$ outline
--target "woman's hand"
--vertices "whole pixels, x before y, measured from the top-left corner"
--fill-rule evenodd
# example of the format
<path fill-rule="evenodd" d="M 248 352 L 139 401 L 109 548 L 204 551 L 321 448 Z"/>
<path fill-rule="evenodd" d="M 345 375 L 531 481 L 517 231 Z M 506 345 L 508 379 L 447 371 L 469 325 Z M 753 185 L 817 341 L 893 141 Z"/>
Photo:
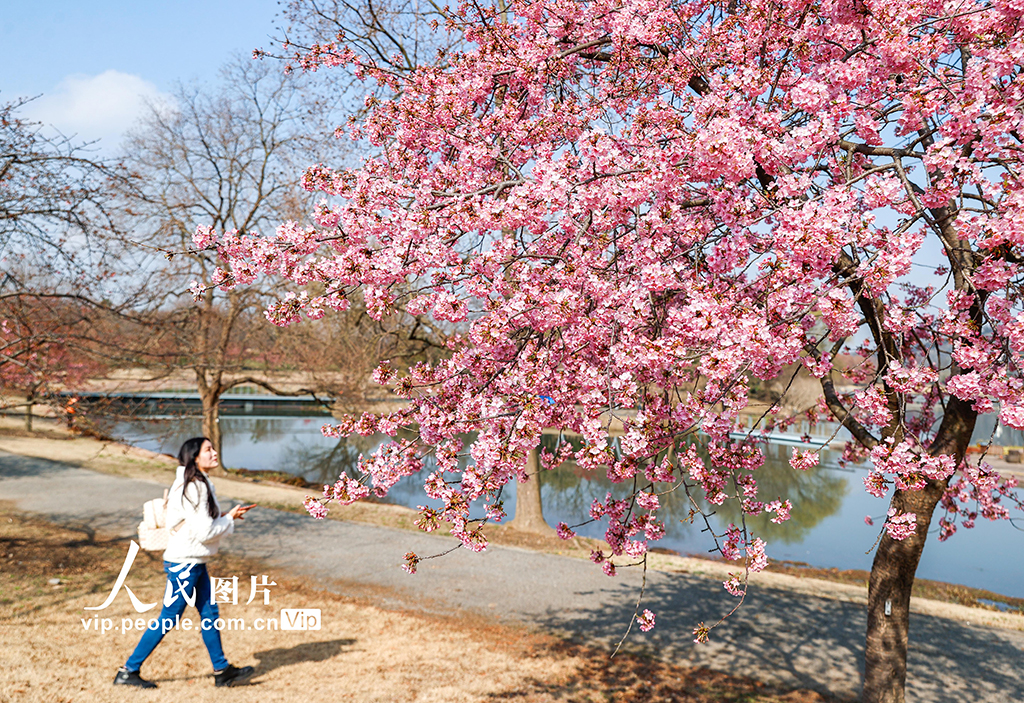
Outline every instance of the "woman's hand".
<path fill-rule="evenodd" d="M 225 514 L 235 520 L 242 520 L 245 513 L 256 506 L 255 504 L 248 505 L 236 505 Z"/>

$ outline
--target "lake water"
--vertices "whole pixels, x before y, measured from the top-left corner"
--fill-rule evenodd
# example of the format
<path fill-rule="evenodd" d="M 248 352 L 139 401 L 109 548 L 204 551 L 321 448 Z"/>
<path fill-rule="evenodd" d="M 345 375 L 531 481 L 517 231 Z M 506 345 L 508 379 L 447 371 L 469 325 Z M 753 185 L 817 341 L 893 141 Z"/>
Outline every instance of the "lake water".
<path fill-rule="evenodd" d="M 773 526 L 764 515 L 747 521 L 756 533 L 767 541 L 771 559 L 801 562 L 817 567 L 869 570 L 887 501 L 871 497 L 863 489 L 864 467 L 838 468 L 838 452 L 822 451 L 823 464 L 810 472 L 795 471 L 788 466 L 789 447 L 768 446 L 766 464 L 756 472 L 764 501 L 782 496 L 793 501 L 792 520 Z M 325 438 L 319 428 L 332 420 L 329 416 L 293 416 L 221 416 L 223 461 L 227 467 L 288 472 L 317 484 L 333 483 L 342 472 L 354 475 L 358 455 L 371 453 L 386 436 L 356 437 L 340 440 Z M 943 544 L 932 536 L 927 544 L 917 573 L 918 577 L 967 585 L 1024 598 L 1024 532 L 1006 520 L 995 523 L 980 519 L 974 529 L 960 531 Z M 602 475 L 584 476 L 566 468 L 542 473 L 542 498 L 545 517 L 552 526 L 561 521 L 573 525 L 585 519 L 592 499 L 623 493 L 627 487 L 613 484 Z M 196 417 L 164 418 L 118 423 L 111 432 L 137 446 L 174 455 L 184 439 L 201 434 L 201 421 Z M 655 545 L 687 554 L 702 554 L 714 545 L 700 530 L 702 525 L 683 522 L 689 511 L 682 491 L 661 496 L 667 536 Z M 407 506 L 437 505 L 422 492 L 423 474 L 405 478 L 391 490 L 386 501 Z M 723 508 L 711 520 L 719 532 L 740 516 Z M 514 517 L 515 486 L 510 484 L 503 495 L 508 520 Z M 603 538 L 602 524 L 593 523 L 577 528 L 580 535 Z M 873 516 L 876 526 L 865 525 L 864 516 Z M 483 517 L 478 505 L 473 517 Z"/>

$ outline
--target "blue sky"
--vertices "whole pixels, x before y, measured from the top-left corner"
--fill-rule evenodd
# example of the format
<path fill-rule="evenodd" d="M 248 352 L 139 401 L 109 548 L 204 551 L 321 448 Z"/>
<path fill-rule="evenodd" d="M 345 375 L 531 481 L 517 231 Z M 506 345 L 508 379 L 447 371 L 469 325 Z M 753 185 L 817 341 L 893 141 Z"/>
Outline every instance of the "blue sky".
<path fill-rule="evenodd" d="M 283 24 L 277 0 L 215 0 L 137 1 L 44 0 L 40 2 L 6 3 L 0 17 L 0 102 L 42 94 L 42 98 L 27 106 L 27 115 L 86 139 L 100 138 L 105 149 L 113 148 L 124 129 L 134 121 L 142 107 L 141 98 L 157 99 L 171 91 L 178 80 L 186 83 L 214 81 L 221 66 L 236 54 L 249 55 L 254 47 L 269 47 L 269 37 Z"/>

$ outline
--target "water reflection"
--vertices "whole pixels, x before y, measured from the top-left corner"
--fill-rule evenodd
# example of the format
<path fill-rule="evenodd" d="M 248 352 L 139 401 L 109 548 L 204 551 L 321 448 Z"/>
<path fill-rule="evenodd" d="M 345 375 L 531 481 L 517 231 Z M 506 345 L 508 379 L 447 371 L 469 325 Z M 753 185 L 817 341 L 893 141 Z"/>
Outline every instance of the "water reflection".
<path fill-rule="evenodd" d="M 848 490 L 847 478 L 831 462 L 806 472 L 793 471 L 788 462 L 788 448 L 768 445 L 765 450 L 766 456 L 765 464 L 754 472 L 764 501 L 786 497 L 794 503 L 792 519 L 780 524 L 771 524 L 769 513 L 745 519 L 752 533 L 772 543 L 800 543 L 820 522 L 838 511 Z M 546 517 L 555 523 L 554 514 L 570 524 L 578 523 L 581 516 L 586 516 L 593 500 L 610 494 L 618 499 L 630 495 L 633 490 L 633 482 L 615 484 L 601 471 L 585 472 L 573 462 L 567 462 L 558 469 L 542 473 L 542 500 Z M 692 503 L 681 486 L 673 490 L 670 484 L 657 484 L 656 489 L 659 495 L 666 528 L 666 537 L 658 546 L 691 552 L 702 551 L 707 548 L 707 538 L 698 536 L 704 525 L 703 520 L 691 525 L 688 519 Z M 710 505 L 704 498 L 701 490 L 697 489 L 691 494 L 697 504 L 706 513 L 714 513 L 711 521 L 716 531 L 720 532 L 731 523 L 740 524 L 742 518 L 737 504 L 732 500 L 721 506 Z M 603 526 L 583 526 L 578 530 L 587 536 L 600 537 Z M 649 483 L 640 478 L 640 488 Z M 707 452 L 700 450 L 706 461 Z"/>
<path fill-rule="evenodd" d="M 360 455 L 367 456 L 388 439 L 385 435 L 358 436 L 339 439 L 325 438 L 319 430 L 326 418 L 221 416 L 224 464 L 236 468 L 280 471 L 298 476 L 315 485 L 332 483 L 342 474 L 359 477 L 358 462 Z M 767 514 L 746 518 L 751 531 L 772 543 L 799 544 L 824 519 L 838 511 L 849 488 L 846 476 L 836 471 L 828 451 L 823 465 L 806 472 L 793 471 L 788 463 L 788 448 L 767 446 L 765 464 L 755 472 L 765 501 L 784 496 L 793 502 L 792 520 L 774 525 Z M 553 524 L 562 521 L 575 525 L 586 519 L 592 502 L 610 492 L 615 498 L 628 496 L 634 484 L 614 484 L 600 471 L 585 473 L 572 461 L 541 475 L 542 501 L 546 518 Z M 117 424 L 112 433 L 144 447 L 174 454 L 182 441 L 201 432 L 201 421 L 194 417 L 141 420 Z M 671 490 L 668 484 L 658 484 L 667 534 L 660 546 L 682 552 L 701 552 L 708 548 L 709 540 L 699 532 L 704 525 L 687 522 L 691 505 L 683 489 Z M 432 457 L 427 457 L 424 472 L 403 478 L 383 501 L 413 507 L 423 505 L 438 507 L 423 494 L 423 481 L 435 468 Z M 719 533 L 731 523 L 740 523 L 739 507 L 731 501 L 722 506 L 708 506 L 699 490 L 693 496 L 706 512 L 713 513 L 712 524 Z M 502 494 L 510 520 L 515 510 L 515 485 L 509 485 Z M 604 527 L 599 523 L 581 525 L 578 531 L 586 536 L 602 537 Z M 545 436 L 542 443 L 550 450 L 555 450 L 555 437 Z M 483 516 L 482 505 L 473 505 L 473 517 Z"/>
<path fill-rule="evenodd" d="M 367 456 L 388 438 L 381 435 L 361 436 L 355 435 L 349 438 L 342 438 L 338 440 L 331 440 L 332 444 L 326 447 L 313 444 L 292 441 L 287 449 L 294 466 L 289 472 L 300 476 L 307 481 L 316 484 L 333 484 L 341 475 L 347 475 L 353 478 L 359 478 L 358 461 L 360 455 Z"/>
<path fill-rule="evenodd" d="M 767 446 L 765 465 L 755 471 L 763 500 L 785 497 L 793 502 L 792 519 L 780 525 L 771 524 L 769 514 L 746 519 L 751 530 L 768 541 L 770 556 L 825 567 L 869 569 L 879 528 L 864 525 L 864 515 L 882 517 L 888 503 L 871 497 L 861 487 L 866 468 L 838 469 L 838 453 L 822 450 L 822 464 L 808 472 L 795 471 L 788 465 L 789 447 Z M 323 417 L 261 417 L 249 415 L 221 417 L 224 463 L 235 468 L 279 471 L 297 475 L 314 484 L 333 483 L 341 473 L 356 477 L 359 454 L 368 455 L 388 438 L 382 435 L 339 439 L 325 438 L 319 429 L 331 419 Z M 962 583 L 1024 598 L 1024 570 L 1017 556 L 1024 535 L 1007 522 L 979 521 L 975 530 L 962 530 L 945 544 L 930 538 L 918 571 L 919 577 Z M 540 475 L 545 518 L 553 525 L 561 521 L 574 525 L 586 519 L 592 501 L 609 493 L 622 498 L 632 490 L 632 484 L 612 484 L 602 472 L 587 474 L 571 463 Z M 118 423 L 107 431 L 138 446 L 174 455 L 183 440 L 201 433 L 201 421 L 194 417 L 167 417 Z M 708 535 L 701 533 L 703 522 L 688 523 L 690 505 L 683 490 L 661 495 L 666 535 L 657 545 L 686 554 L 704 553 L 713 545 Z M 429 457 L 424 472 L 404 478 L 390 491 L 386 501 L 411 507 L 437 505 L 425 496 L 421 484 L 435 466 Z M 711 522 L 717 533 L 740 518 L 735 505 L 716 506 Z M 509 520 L 515 515 L 515 484 L 504 488 L 502 497 Z M 584 524 L 576 530 L 584 536 L 603 537 L 603 523 Z M 991 545 L 1000 541 L 1010 549 L 1001 556 L 992 552 Z M 482 507 L 474 504 L 471 516 L 482 517 Z M 669 485 L 658 484 L 661 492 Z"/>
<path fill-rule="evenodd" d="M 754 472 L 760 490 L 759 497 L 766 503 L 776 499 L 788 499 L 794 504 L 790 520 L 777 524 L 770 522 L 774 514 L 763 513 L 757 516 L 746 516 L 747 527 L 770 542 L 777 543 L 793 544 L 802 542 L 810 531 L 824 520 L 838 511 L 848 490 L 847 474 L 839 471 L 831 452 L 824 452 L 827 463 L 805 471 L 794 470 L 789 464 L 790 448 L 770 444 L 764 448 L 766 456 L 765 464 Z M 737 503 L 731 501 L 717 508 L 721 521 L 739 524 L 741 517 Z"/>

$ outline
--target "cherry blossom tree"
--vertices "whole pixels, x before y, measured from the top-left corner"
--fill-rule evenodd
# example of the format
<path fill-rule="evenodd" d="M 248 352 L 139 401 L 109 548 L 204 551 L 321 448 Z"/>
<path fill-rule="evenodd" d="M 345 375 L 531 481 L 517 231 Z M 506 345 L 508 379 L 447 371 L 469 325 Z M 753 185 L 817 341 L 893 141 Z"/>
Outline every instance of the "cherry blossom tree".
<path fill-rule="evenodd" d="M 57 392 L 77 389 L 88 378 L 101 370 L 102 365 L 90 351 L 93 346 L 87 334 L 96 311 L 95 307 L 76 300 L 49 299 L 44 296 L 18 295 L 0 301 L 0 393 L 24 397 L 25 430 L 33 431 L 33 405 L 48 403 L 59 411 L 67 411 L 69 399 L 58 397 Z M 3 398 L 3 407 L 11 407 L 8 398 Z"/>
<path fill-rule="evenodd" d="M 663 535 L 659 494 L 682 490 L 695 505 L 735 502 L 742 514 L 788 519 L 788 501 L 758 494 L 759 445 L 737 433 L 752 383 L 773 380 L 798 361 L 820 382 L 823 402 L 809 413 L 830 415 L 850 433 L 845 459 L 870 459 L 866 490 L 890 503 L 869 581 L 864 700 L 903 701 L 911 585 L 936 511 L 940 541 L 979 518 L 1005 519 L 1016 503 L 1013 481 L 965 455 L 979 413 L 996 412 L 1006 426 L 1024 428 L 1024 351 L 1022 138 L 1024 39 L 1020 3 L 847 0 L 717 2 L 513 0 L 495 6 L 467 3 L 446 11 L 443 27 L 462 48 L 404 71 L 342 40 L 311 45 L 302 65 L 344 71 L 368 81 L 367 115 L 350 132 L 378 150 L 356 170 L 309 167 L 302 186 L 330 197 L 315 212 L 316 226 L 281 225 L 274 234 L 198 229 L 195 244 L 216 249 L 226 264 L 218 285 L 247 285 L 263 272 L 323 286 L 323 294 L 292 296 L 267 311 L 279 325 L 345 308 L 359 294 L 373 316 L 398 310 L 464 325 L 447 358 L 397 376 L 385 363 L 374 376 L 409 402 L 403 411 L 342 421 L 336 434 L 416 429 L 419 441 L 397 439 L 363 460 L 364 482 L 345 477 L 306 504 L 312 514 L 389 488 L 432 453 L 437 467 L 424 484 L 441 509 L 423 509 L 420 524 L 428 532 L 446 520 L 465 548 L 484 549 L 483 523 L 469 519 L 469 502 L 481 501 L 499 516 L 502 487 L 523 476 L 544 427 L 583 436 L 582 448 L 565 441 L 540 456 L 543 468 L 569 460 L 633 487 L 631 499 L 594 502 L 589 517 L 606 521 L 610 552 L 592 556 L 610 574 L 626 560 L 644 565 L 649 542 Z M 745 557 L 748 572 L 765 568 L 766 544 L 741 523 L 713 539 L 725 558 Z M 817 453 L 793 450 L 794 471 L 817 464 Z M 707 461 L 687 441 L 698 429 L 709 437 Z M 834 361 L 846 351 L 866 360 L 850 369 Z M 737 574 L 725 588 L 742 597 L 746 574 Z M 699 624 L 694 638 L 705 641 L 712 626 Z M 645 610 L 638 623 L 648 629 L 656 616 Z"/>

